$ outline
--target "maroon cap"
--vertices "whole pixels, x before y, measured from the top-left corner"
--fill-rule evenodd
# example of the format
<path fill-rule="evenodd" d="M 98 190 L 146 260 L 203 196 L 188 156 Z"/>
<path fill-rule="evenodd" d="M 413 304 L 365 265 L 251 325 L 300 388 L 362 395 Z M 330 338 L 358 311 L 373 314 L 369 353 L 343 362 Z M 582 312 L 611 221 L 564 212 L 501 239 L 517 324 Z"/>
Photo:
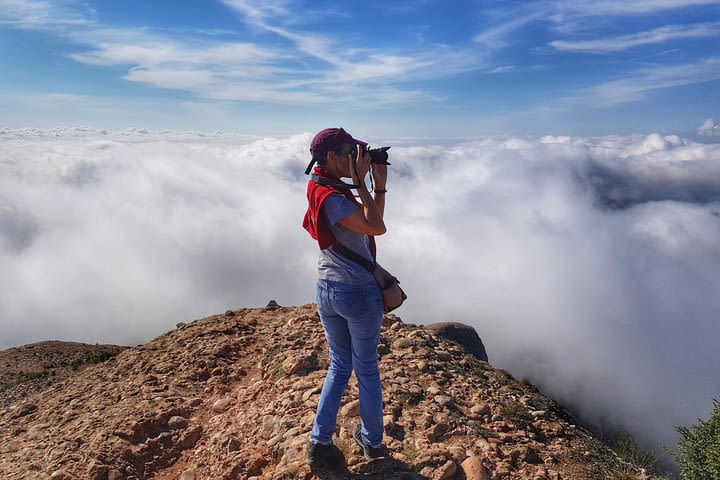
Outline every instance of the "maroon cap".
<path fill-rule="evenodd" d="M 368 143 L 355 139 L 342 128 L 326 128 L 316 134 L 311 143 L 310 151 L 314 159 L 324 159 L 328 151 L 332 150 L 335 147 L 344 144 L 367 146 Z"/>

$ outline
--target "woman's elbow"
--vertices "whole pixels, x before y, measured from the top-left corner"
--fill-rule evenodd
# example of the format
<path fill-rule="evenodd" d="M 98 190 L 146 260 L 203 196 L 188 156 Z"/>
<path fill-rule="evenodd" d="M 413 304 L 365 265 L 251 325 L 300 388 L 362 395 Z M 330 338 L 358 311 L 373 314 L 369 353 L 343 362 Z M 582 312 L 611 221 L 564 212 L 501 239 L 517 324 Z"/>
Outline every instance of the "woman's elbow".
<path fill-rule="evenodd" d="M 374 236 L 380 236 L 386 233 L 387 231 L 387 229 L 384 224 L 379 226 L 378 226 L 372 234 Z"/>

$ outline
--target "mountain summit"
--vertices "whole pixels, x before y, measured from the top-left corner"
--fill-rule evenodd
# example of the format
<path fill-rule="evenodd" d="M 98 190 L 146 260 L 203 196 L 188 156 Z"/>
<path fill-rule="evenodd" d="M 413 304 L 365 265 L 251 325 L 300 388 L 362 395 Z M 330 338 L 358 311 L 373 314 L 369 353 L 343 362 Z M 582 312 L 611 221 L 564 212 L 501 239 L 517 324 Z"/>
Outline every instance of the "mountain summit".
<path fill-rule="evenodd" d="M 137 479 L 306 479 L 314 477 L 306 463 L 308 437 L 328 361 L 327 347 L 315 304 L 284 308 L 275 304 L 263 309 L 241 309 L 200 319 L 178 327 L 144 345 L 124 350 L 101 363 L 86 366 L 43 390 L 0 408 L 0 479 L 104 480 Z M 528 380 L 517 381 L 507 372 L 489 365 L 483 344 L 472 328 L 460 324 L 412 325 L 391 314 L 384 316 L 379 352 L 384 401 L 387 457 L 365 461 L 352 440 L 353 425 L 359 423 L 356 381 L 352 377 L 339 415 L 336 441 L 348 464 L 342 471 L 319 472 L 320 478 L 543 479 L 615 478 L 619 470 L 636 479 L 647 478 L 641 470 L 624 462 L 575 423 L 571 415 L 555 401 L 540 393 Z"/>

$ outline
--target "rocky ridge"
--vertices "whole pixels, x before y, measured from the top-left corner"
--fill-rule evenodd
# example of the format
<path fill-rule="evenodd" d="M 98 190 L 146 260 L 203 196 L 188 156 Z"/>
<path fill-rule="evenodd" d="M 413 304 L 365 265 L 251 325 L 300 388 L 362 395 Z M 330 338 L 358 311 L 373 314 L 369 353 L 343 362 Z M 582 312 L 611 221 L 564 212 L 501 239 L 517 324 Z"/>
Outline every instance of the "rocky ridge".
<path fill-rule="evenodd" d="M 88 479 L 92 480 L 149 479 L 307 479 L 313 476 L 305 461 L 308 436 L 327 364 L 327 347 L 314 304 L 297 307 L 235 310 L 186 323 L 142 346 L 126 350 L 103 363 L 89 366 L 46 389 L 0 410 L 0 479 Z M 339 414 L 336 441 L 347 459 L 346 471 L 320 473 L 324 478 L 547 479 L 612 478 L 599 459 L 611 456 L 557 403 L 542 394 L 529 382 L 516 380 L 428 328 L 407 324 L 394 315 L 385 315 L 379 348 L 388 457 L 364 462 L 352 440 L 352 426 L 358 422 L 357 382 L 352 378 Z M 646 478 L 632 464 L 622 466 L 636 478 Z"/>

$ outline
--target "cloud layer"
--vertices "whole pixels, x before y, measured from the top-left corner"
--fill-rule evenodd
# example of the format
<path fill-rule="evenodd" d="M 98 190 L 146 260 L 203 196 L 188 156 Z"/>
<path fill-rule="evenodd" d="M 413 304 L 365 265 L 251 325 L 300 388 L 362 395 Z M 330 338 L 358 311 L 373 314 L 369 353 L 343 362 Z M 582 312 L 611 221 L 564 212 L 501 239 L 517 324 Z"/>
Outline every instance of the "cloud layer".
<path fill-rule="evenodd" d="M 408 322 L 462 321 L 473 325 L 484 340 L 492 363 L 531 379 L 587 417 L 623 425 L 646 439 L 674 446 L 673 425 L 688 424 L 709 413 L 712 397 L 718 397 L 720 292 L 720 144 L 699 144 L 674 136 L 571 138 L 491 138 L 443 143 L 385 139 L 372 142 L 393 145 L 387 211 L 388 235 L 378 239 L 381 262 L 400 278 L 410 298 L 399 314 Z M 317 248 L 299 225 L 306 206 L 304 169 L 311 133 L 281 138 L 253 138 L 227 134 L 120 132 L 99 132 L 88 129 L 4 130 L 0 131 L 0 290 L 1 348 L 52 338 L 90 342 L 133 344 L 146 341 L 184 321 L 242 306 L 262 306 L 272 298 L 285 305 L 313 302 Z"/>

